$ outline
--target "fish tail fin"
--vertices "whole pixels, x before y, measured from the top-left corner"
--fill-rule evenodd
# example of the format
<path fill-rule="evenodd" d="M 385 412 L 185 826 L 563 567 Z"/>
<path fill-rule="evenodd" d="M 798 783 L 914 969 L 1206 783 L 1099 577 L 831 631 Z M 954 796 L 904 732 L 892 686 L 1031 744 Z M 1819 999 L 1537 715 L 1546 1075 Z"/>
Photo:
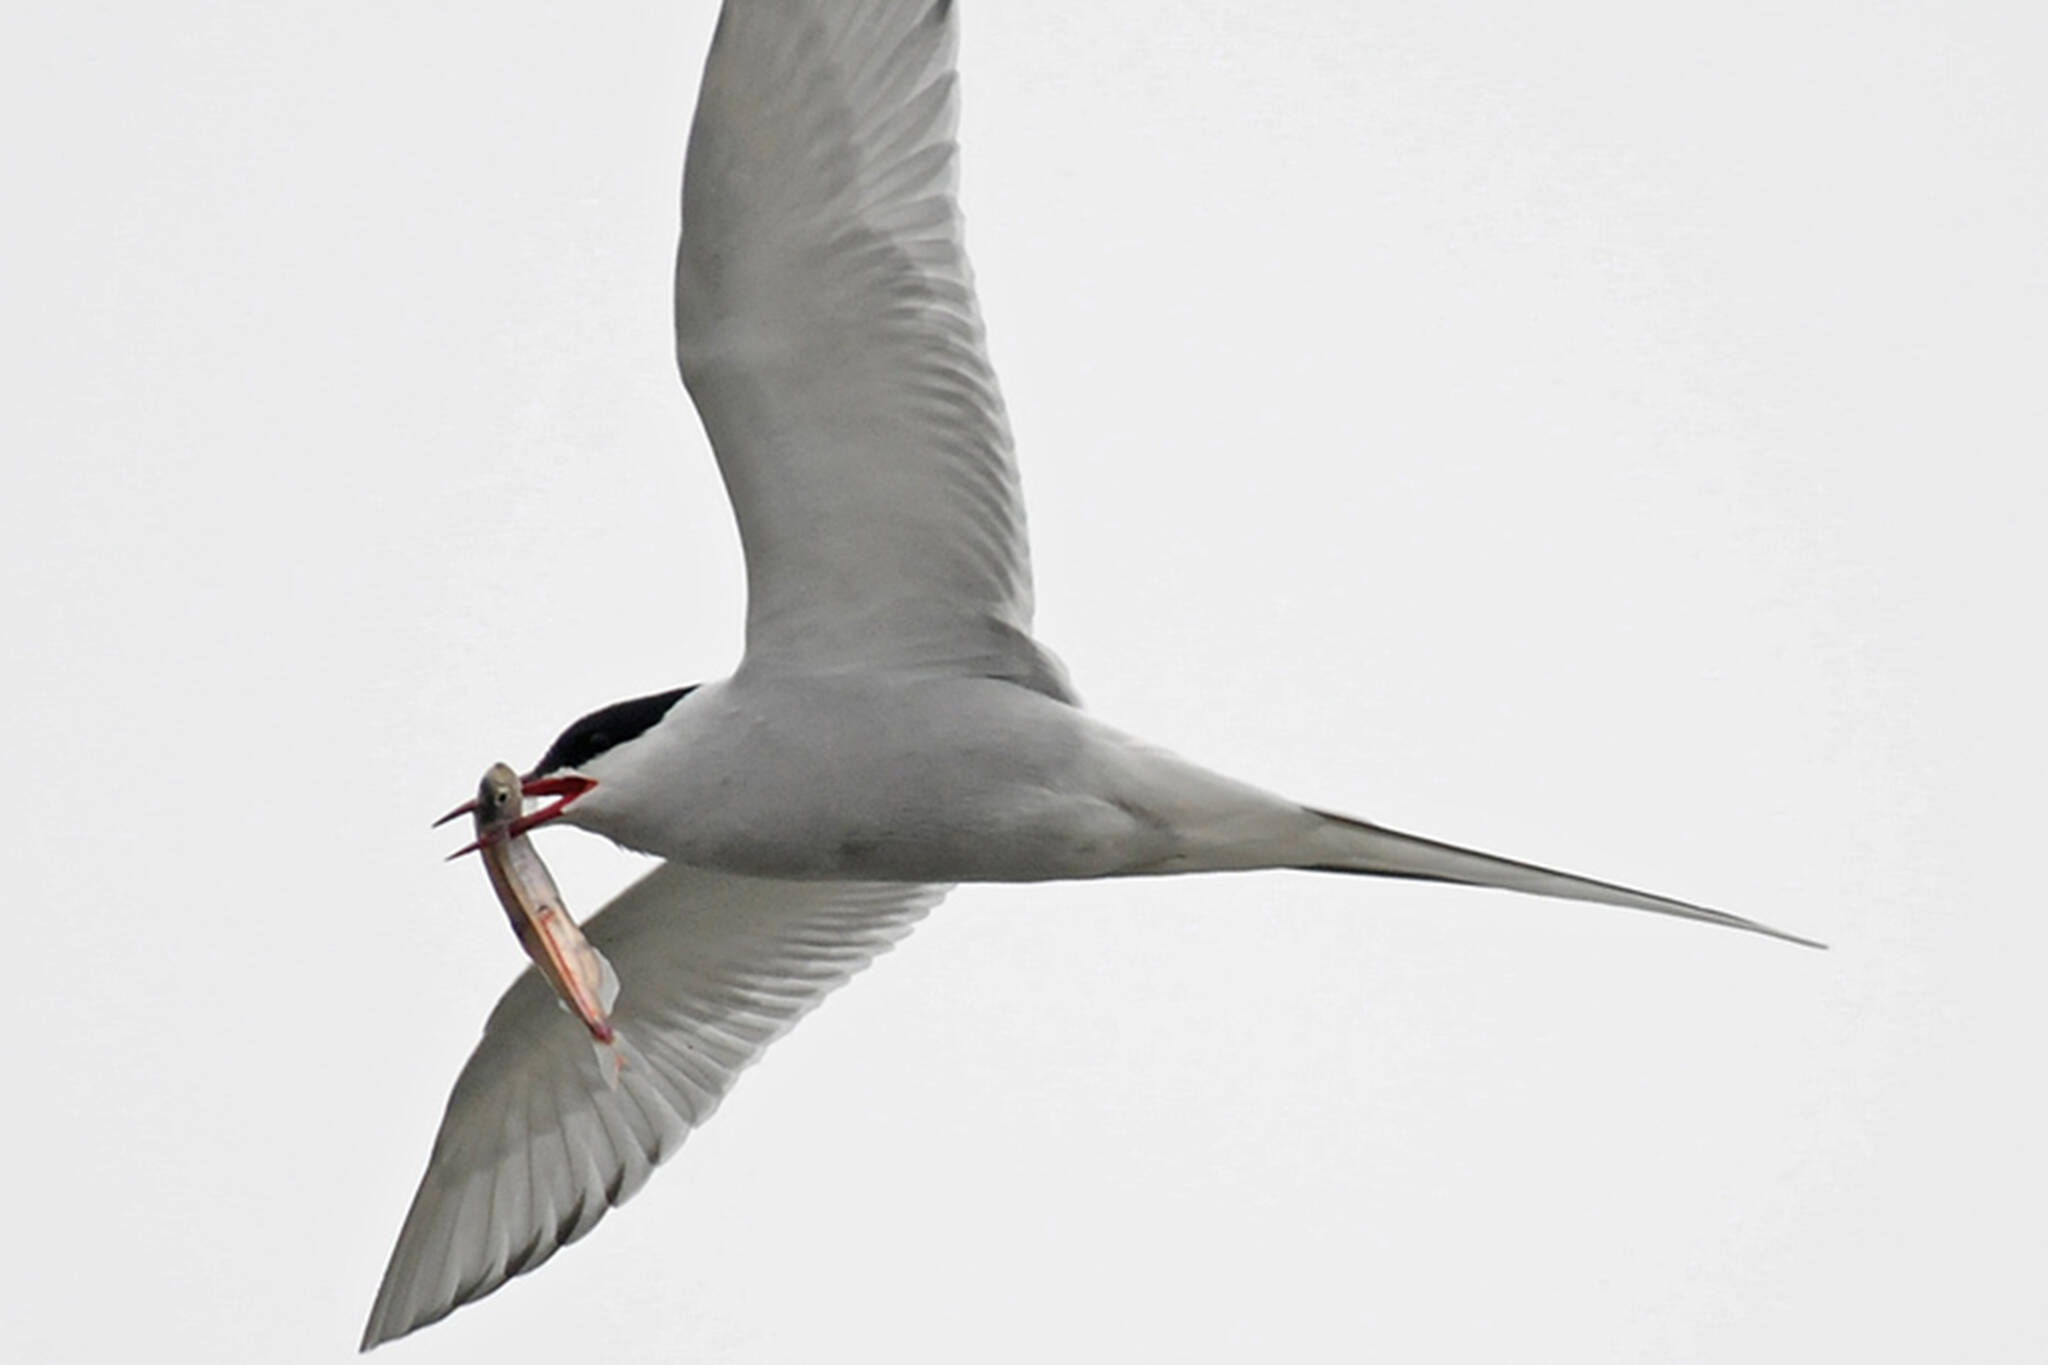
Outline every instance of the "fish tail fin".
<path fill-rule="evenodd" d="M 619 1089 L 621 1075 L 627 1064 L 627 1056 L 615 1031 L 613 1037 L 607 1041 L 593 1038 L 592 1042 L 600 1072 L 610 1090 Z"/>
<path fill-rule="evenodd" d="M 594 946 L 586 944 L 587 950 L 595 961 L 598 971 L 596 993 L 600 1009 L 608 1015 L 616 1003 L 620 990 L 619 978 L 608 958 Z"/>

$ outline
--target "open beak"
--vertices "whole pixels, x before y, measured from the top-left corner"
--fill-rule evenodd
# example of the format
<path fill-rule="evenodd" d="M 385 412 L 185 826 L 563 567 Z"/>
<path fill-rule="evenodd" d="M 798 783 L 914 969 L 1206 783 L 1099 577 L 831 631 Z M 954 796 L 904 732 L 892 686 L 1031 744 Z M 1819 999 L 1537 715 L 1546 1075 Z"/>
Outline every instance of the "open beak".
<path fill-rule="evenodd" d="M 523 795 L 527 797 L 558 797 L 553 803 L 531 813 L 519 816 L 504 827 L 479 838 L 448 856 L 450 861 L 481 849 L 485 843 L 519 836 L 562 816 L 568 806 L 597 786 L 596 780 L 580 775 L 565 774 L 556 776 L 522 778 Z M 435 828 L 476 811 L 479 800 L 471 799 L 448 812 L 434 823 Z"/>

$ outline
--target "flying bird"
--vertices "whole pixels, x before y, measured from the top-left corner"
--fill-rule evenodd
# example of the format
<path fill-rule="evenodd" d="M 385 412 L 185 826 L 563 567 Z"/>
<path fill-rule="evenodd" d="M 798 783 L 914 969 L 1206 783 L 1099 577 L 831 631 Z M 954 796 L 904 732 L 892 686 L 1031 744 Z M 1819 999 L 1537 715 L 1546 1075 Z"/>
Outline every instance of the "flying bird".
<path fill-rule="evenodd" d="M 1620 906 L 1807 942 L 1736 915 L 1427 839 L 1298 803 L 1210 771 L 1111 727 L 1083 710 L 1060 662 L 1034 639 L 1026 528 L 1010 431 L 989 361 L 956 202 L 957 8 L 950 0 L 725 0 L 710 49 L 687 149 L 673 299 L 677 358 L 738 519 L 748 583 L 744 655 L 731 678 L 608 705 L 567 727 L 523 780 L 526 794 L 552 800 L 513 823 L 517 833 L 558 821 L 665 860 L 584 926 L 619 978 L 611 1022 L 626 1054 L 613 1087 L 581 1026 L 530 969 L 502 996 L 455 1087 L 361 1339 L 366 1351 L 484 1296 L 586 1233 L 708 1118 L 743 1069 L 834 989 L 908 932 L 953 885 L 1282 868 L 1428 880 Z"/>

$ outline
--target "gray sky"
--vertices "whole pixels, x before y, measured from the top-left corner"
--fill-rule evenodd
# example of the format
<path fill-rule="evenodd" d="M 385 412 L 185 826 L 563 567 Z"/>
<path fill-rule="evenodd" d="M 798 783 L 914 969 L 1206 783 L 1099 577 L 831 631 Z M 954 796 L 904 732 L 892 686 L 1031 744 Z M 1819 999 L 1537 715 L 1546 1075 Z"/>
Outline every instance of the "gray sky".
<path fill-rule="evenodd" d="M 1031 499 L 1044 635 L 1105 717 L 1220 768 L 1320 805 L 1720 906 L 1834 942 L 1830 955 L 1627 913 L 1450 889 L 1285 875 L 959 892 L 919 933 L 776 1049 L 643 1195 L 539 1273 L 382 1354 L 394 1362 L 556 1359 L 2022 1360 L 2048 1354 L 2048 1125 L 2040 1112 L 2041 615 L 2048 352 L 2048 15 L 2038 5 L 1422 6 L 968 3 L 963 57 L 968 230 Z M 217 4 L 14 7 L 0 22 L 12 204 L 0 225 L 9 353 L 0 544 L 10 881 L 12 1266 L 0 1357 L 341 1361 L 351 1350 L 455 1071 L 520 957 L 481 879 L 428 824 L 495 758 L 525 762 L 582 710 L 730 668 L 743 604 L 736 535 L 668 354 L 668 287 L 682 136 L 715 6 Z M 543 846 L 576 909 L 594 912 L 634 863 L 571 833 Z"/>

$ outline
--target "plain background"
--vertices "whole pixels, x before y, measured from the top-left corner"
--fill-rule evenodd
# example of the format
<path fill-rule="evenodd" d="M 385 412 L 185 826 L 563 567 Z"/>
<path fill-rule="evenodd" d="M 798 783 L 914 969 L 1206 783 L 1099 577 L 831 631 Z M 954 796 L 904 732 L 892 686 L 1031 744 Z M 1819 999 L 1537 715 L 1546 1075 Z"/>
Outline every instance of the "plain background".
<path fill-rule="evenodd" d="M 992 341 L 1023 453 L 1046 638 L 1109 720 L 1304 801 L 1730 908 L 1833 942 L 1828 955 L 1645 916 L 1445 888 L 1285 875 L 966 891 L 778 1049 L 640 1198 L 540 1272 L 384 1354 L 396 1361 L 1191 1360 L 2010 1361 L 2048 1357 L 2040 843 L 2048 265 L 2048 9 L 2024 4 L 1466 5 L 967 3 L 964 198 Z M 669 356 L 668 291 L 681 146 L 714 5 L 220 3 L 11 6 L 0 24 L 7 163 L 3 556 L 9 1254 L 0 1353 L 10 1360 L 342 1360 L 350 1354 L 454 1073 L 519 958 L 483 883 L 427 825 L 499 757 L 525 763 L 581 711 L 730 668 L 744 599 L 735 533 Z M 543 845 L 576 908 L 593 912 L 633 862 L 572 833 Z"/>

